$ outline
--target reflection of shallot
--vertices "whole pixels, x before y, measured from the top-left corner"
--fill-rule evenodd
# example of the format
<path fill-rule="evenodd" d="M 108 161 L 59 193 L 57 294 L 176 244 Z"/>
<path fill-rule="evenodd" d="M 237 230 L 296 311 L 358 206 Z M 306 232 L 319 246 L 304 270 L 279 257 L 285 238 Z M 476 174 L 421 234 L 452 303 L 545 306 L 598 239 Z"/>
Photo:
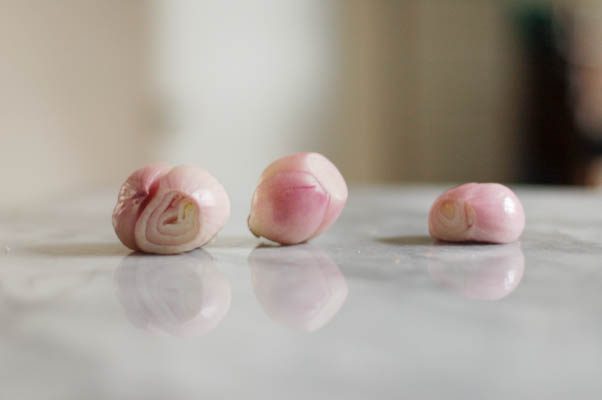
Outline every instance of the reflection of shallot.
<path fill-rule="evenodd" d="M 127 318 L 136 326 L 152 333 L 186 337 L 204 335 L 217 327 L 228 313 L 231 303 L 231 286 L 229 281 L 215 266 L 212 257 L 202 249 L 196 252 L 166 258 L 149 256 L 135 253 L 124 258 L 116 271 L 114 276 L 118 297 L 125 310 Z"/>
<path fill-rule="evenodd" d="M 456 242 L 474 242 L 507 243 L 517 240 L 523 231 L 525 224 L 525 217 L 523 208 L 517 196 L 508 188 L 500 184 L 490 183 L 484 184 L 468 183 L 447 191 L 437 199 L 430 210 L 429 219 L 429 230 L 432 237 L 443 241 Z"/>
<path fill-rule="evenodd" d="M 265 169 L 253 197 L 248 223 L 250 230 L 256 235 L 283 244 L 298 244 L 312 239 L 330 227 L 339 216 L 345 205 L 348 193 L 345 181 L 336 167 L 322 155 L 315 153 L 298 153 L 276 160 Z"/>
<path fill-rule="evenodd" d="M 259 247 L 254 250 L 249 257 L 253 289 L 258 300 L 270 318 L 293 328 L 309 332 L 315 331 L 326 325 L 342 307 L 348 295 L 348 287 L 343 275 L 334 261 L 324 252 L 308 245 L 290 247 Z"/>
<path fill-rule="evenodd" d="M 230 200 L 222 185 L 205 170 L 189 166 L 172 167 L 161 163 L 146 166 L 132 173 L 121 188 L 116 206 L 113 213 L 113 226 L 118 237 L 126 246 L 134 250 L 151 253 L 174 254 L 192 250 L 203 245 L 216 235 L 226 222 L 230 214 Z"/>
<path fill-rule="evenodd" d="M 509 244 L 496 246 L 485 245 L 463 246 L 432 246 L 427 255 L 429 273 L 435 282 L 454 291 L 467 298 L 477 300 L 499 300 L 507 296 L 517 288 L 521 281 L 525 268 L 525 259 L 520 244 L 517 242 Z"/>

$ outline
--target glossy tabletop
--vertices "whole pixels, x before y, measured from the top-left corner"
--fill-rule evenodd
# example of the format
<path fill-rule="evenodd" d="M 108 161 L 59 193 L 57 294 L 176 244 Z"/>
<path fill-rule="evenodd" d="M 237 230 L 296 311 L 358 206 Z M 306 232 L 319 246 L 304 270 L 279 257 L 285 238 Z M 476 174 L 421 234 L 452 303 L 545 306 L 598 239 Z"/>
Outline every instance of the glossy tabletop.
<path fill-rule="evenodd" d="M 249 199 L 234 199 L 235 215 L 220 236 L 204 249 L 177 256 L 152 256 L 132 254 L 117 241 L 109 221 L 115 194 L 100 191 L 43 206 L 3 211 L 0 216 L 0 399 L 427 399 L 602 399 L 602 193 L 556 189 L 518 188 L 527 214 L 527 228 L 520 242 L 509 245 L 450 245 L 435 243 L 426 235 L 428 207 L 444 187 L 376 187 L 352 189 L 349 203 L 337 225 L 307 246 L 276 247 L 264 244 L 246 231 L 244 217 Z"/>

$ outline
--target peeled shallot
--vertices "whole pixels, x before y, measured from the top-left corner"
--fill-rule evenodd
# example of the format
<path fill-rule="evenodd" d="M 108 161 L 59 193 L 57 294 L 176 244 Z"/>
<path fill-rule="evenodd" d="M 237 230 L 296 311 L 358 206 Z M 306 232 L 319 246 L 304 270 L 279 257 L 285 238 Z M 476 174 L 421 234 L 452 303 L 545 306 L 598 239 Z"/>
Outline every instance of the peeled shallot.
<path fill-rule="evenodd" d="M 253 197 L 248 223 L 249 228 L 253 234 L 286 245 L 302 243 L 315 237 L 330 227 L 338 217 L 344 208 L 348 194 L 346 183 L 336 166 L 321 154 L 313 153 L 298 153 L 274 161 L 264 171 Z"/>
<path fill-rule="evenodd" d="M 521 235 L 525 225 L 525 214 L 521 203 L 517 196 L 508 187 L 495 183 L 468 183 L 449 190 L 440 196 L 435 202 L 431 208 L 429 216 L 429 230 L 432 237 L 439 240 L 451 242 L 467 242 L 508 243 L 517 240 Z"/>
<path fill-rule="evenodd" d="M 150 253 L 167 254 L 175 254 L 189 251 L 202 246 L 214 237 L 227 221 L 230 214 L 230 200 L 223 186 L 205 170 L 190 166 L 181 166 L 171 167 L 163 162 L 146 166 L 132 173 L 121 187 L 113 215 L 113 226 L 118 237 L 125 245 L 133 250 Z"/>

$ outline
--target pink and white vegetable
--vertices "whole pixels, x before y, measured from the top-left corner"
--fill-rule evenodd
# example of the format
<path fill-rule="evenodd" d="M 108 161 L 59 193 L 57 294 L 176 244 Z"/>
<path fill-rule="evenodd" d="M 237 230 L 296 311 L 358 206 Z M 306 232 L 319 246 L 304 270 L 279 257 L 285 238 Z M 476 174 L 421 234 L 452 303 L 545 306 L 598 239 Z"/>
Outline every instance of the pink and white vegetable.
<path fill-rule="evenodd" d="M 189 251 L 202 246 L 214 237 L 227 221 L 230 214 L 230 200 L 223 186 L 205 170 L 190 166 L 171 167 L 163 163 L 146 166 L 132 173 L 121 188 L 116 206 L 113 213 L 113 225 L 117 235 L 124 245 L 134 250 L 150 253 L 167 254 L 175 254 Z"/>
<path fill-rule="evenodd" d="M 319 153 L 298 153 L 277 160 L 268 166 L 261 175 L 259 183 L 253 197 L 248 223 L 249 228 L 253 234 L 286 245 L 306 242 L 328 229 L 340 215 L 346 203 L 348 192 L 345 180 L 333 163 Z"/>
<path fill-rule="evenodd" d="M 432 237 L 439 240 L 453 242 L 471 242 L 508 243 L 517 240 L 522 233 L 525 225 L 525 214 L 521 203 L 515 194 L 508 188 L 500 184 L 492 183 L 479 184 L 475 183 L 468 183 L 449 190 L 440 196 L 435 202 L 431 208 L 429 216 L 429 230 Z"/>

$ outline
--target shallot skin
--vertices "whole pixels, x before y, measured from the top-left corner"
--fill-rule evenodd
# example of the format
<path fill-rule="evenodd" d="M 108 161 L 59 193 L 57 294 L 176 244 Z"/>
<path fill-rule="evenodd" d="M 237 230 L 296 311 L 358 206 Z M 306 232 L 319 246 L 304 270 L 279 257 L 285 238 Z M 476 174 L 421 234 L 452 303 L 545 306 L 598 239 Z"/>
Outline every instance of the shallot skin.
<path fill-rule="evenodd" d="M 348 195 L 348 190 L 344 179 L 334 164 L 321 154 L 315 153 L 297 153 L 277 160 L 268 166 L 261 175 L 259 183 L 253 196 L 248 223 L 249 228 L 254 235 L 285 245 L 299 244 L 314 238 L 329 228 L 337 219 L 345 206 Z"/>
<path fill-rule="evenodd" d="M 230 214 L 230 200 L 223 186 L 205 170 L 190 166 L 182 166 L 170 167 L 167 163 L 150 164 L 139 169 L 130 175 L 121 188 L 113 214 L 113 226 L 118 237 L 124 245 L 136 251 L 160 254 L 175 254 L 189 251 L 202 246 L 214 237 L 227 221 Z"/>
<path fill-rule="evenodd" d="M 449 242 L 478 242 L 498 244 L 509 243 L 517 240 L 523 232 L 525 225 L 525 215 L 523 207 L 517 196 L 506 186 L 495 183 L 468 183 L 449 190 L 444 193 L 434 202 L 429 214 L 429 231 L 431 236 L 436 239 Z"/>

